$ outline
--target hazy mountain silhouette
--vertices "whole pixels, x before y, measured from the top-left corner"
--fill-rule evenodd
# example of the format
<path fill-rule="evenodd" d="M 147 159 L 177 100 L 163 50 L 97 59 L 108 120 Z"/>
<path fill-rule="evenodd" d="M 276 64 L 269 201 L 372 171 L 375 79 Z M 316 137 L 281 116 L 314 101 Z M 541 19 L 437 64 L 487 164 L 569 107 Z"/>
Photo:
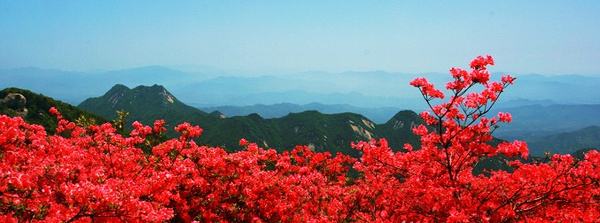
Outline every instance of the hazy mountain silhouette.
<path fill-rule="evenodd" d="M 514 118 L 512 122 L 503 126 L 495 131 L 496 136 L 507 139 L 528 139 L 557 133 L 573 131 L 592 125 L 600 125 L 600 104 L 582 104 L 576 105 L 558 104 L 552 105 L 532 105 L 495 109 L 495 111 L 501 111 L 510 112 Z"/>
<path fill-rule="evenodd" d="M 424 109 L 423 104 L 417 90 L 407 84 L 416 76 L 425 76 L 438 86 L 443 86 L 450 76 L 437 73 L 413 74 L 379 71 L 351 72 L 334 73 L 315 71 L 275 75 L 239 74 L 217 71 L 209 69 L 202 73 L 191 73 L 160 66 L 148 66 L 121 70 L 94 72 L 78 72 L 33 68 L 0 69 L 0 87 L 16 87 L 25 88 L 73 103 L 78 103 L 89 97 L 102 94 L 105 90 L 118 83 L 130 86 L 159 84 L 167 87 L 182 100 L 192 105 L 206 107 L 230 105 L 235 106 L 245 106 L 257 104 L 272 104 L 283 103 L 306 104 L 314 102 L 324 104 L 345 104 L 361 107 L 398 107 L 408 109 Z M 515 85 L 510 87 L 502 97 L 499 106 L 512 104 L 516 106 L 553 103 L 560 104 L 600 104 L 600 81 L 600 77 L 575 75 L 556 75 L 552 76 L 536 75 L 516 75 L 518 78 Z"/>
<path fill-rule="evenodd" d="M 228 117 L 235 116 L 242 116 L 256 113 L 266 118 L 275 118 L 282 117 L 290 113 L 295 113 L 310 110 L 315 110 L 326 114 L 330 114 L 348 112 L 361 114 L 367 117 L 376 123 L 383 123 L 387 121 L 400 110 L 400 108 L 392 107 L 381 107 L 373 108 L 359 107 L 346 104 L 329 104 L 313 103 L 298 105 L 300 104 L 286 103 L 280 103 L 276 104 L 272 104 L 268 105 L 260 104 L 245 106 L 227 106 L 205 107 L 200 107 L 201 110 L 208 112 L 218 111 Z"/>
<path fill-rule="evenodd" d="M 566 154 L 569 153 L 575 153 L 579 150 L 584 150 L 592 148 L 596 149 L 600 148 L 600 126 L 591 126 L 573 131 L 555 134 L 539 137 L 535 137 L 529 140 L 528 144 L 533 155 L 542 156 L 545 152 L 554 153 Z"/>

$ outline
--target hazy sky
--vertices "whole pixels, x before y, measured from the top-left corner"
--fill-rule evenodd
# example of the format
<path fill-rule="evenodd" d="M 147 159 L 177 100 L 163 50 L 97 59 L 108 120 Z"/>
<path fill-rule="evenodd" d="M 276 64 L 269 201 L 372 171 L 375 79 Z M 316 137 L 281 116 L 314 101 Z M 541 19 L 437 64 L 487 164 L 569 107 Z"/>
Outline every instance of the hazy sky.
<path fill-rule="evenodd" d="M 232 1 L 223 0 L 205 1 L 59 1 L 0 0 L 0 68 L 31 66 L 77 70 L 113 69 L 149 65 L 199 65 L 217 67 L 227 70 L 266 72 L 316 70 L 335 71 L 358 70 L 378 70 L 412 72 L 442 72 L 455 65 L 465 65 L 474 55 L 489 54 L 496 56 L 499 70 L 521 73 L 568 74 L 600 74 L 600 1 L 385 1 L 369 0 L 359 1 L 293 0 L 255 1 L 248 0 Z"/>

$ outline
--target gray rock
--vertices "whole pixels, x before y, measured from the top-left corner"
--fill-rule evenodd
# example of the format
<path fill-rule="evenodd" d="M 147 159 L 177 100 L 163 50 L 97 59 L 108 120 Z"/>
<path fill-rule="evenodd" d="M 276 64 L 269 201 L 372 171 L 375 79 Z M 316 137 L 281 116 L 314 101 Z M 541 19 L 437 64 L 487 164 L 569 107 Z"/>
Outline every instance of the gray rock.
<path fill-rule="evenodd" d="M 19 116 L 23 116 L 27 115 L 28 109 L 26 108 L 27 100 L 25 96 L 21 94 L 17 93 L 9 93 L 2 99 L 0 99 L 0 105 L 5 106 L 12 110 Z"/>

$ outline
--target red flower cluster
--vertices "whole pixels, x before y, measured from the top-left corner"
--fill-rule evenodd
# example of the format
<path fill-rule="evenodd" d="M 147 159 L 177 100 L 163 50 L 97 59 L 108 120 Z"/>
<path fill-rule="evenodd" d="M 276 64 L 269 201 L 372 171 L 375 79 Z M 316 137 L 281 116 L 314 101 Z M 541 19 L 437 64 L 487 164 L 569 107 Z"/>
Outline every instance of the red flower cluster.
<path fill-rule="evenodd" d="M 494 65 L 494 60 L 492 56 L 488 55 L 484 56 L 479 56 L 472 60 L 470 64 L 470 67 L 475 70 L 484 69 L 489 65 Z"/>
<path fill-rule="evenodd" d="M 410 82 L 410 86 L 411 85 L 420 89 L 421 93 L 426 97 L 431 99 L 436 98 L 444 99 L 444 94 L 439 90 L 434 87 L 434 85 L 424 78 L 417 78 Z"/>
<path fill-rule="evenodd" d="M 180 124 L 175 127 L 175 131 L 179 132 L 181 135 L 180 139 L 182 140 L 186 140 L 190 138 L 194 138 L 198 137 L 202 134 L 203 130 L 203 129 L 197 126 L 193 126 L 189 123 L 185 122 L 181 124 Z"/>
<path fill-rule="evenodd" d="M 600 153 L 594 150 L 587 153 L 584 160 L 576 160 L 568 155 L 554 155 L 549 162 L 528 164 L 513 160 L 514 172 L 492 171 L 483 175 L 473 175 L 473 167 L 484 158 L 497 155 L 527 157 L 527 146 L 523 141 L 503 142 L 496 146 L 491 145 L 491 132 L 498 127 L 498 122 L 510 122 L 511 116 L 505 112 L 491 118 L 485 117 L 504 89 L 515 81 L 511 76 L 503 77 L 501 82 L 488 83 L 475 73 L 494 63 L 492 57 L 478 57 L 471 63 L 472 71 L 455 68 L 450 71 L 455 80 L 446 86 L 452 96 L 448 101 L 433 106 L 433 98 L 442 98 L 443 94 L 424 79 L 417 79 L 411 83 L 422 91 L 431 111 L 420 114 L 427 124 L 416 127 L 413 132 L 421 137 L 420 149 L 408 144 L 404 146 L 405 152 L 393 152 L 385 139 L 352 144 L 363 153 L 359 159 L 340 154 L 318 153 L 300 145 L 290 152 L 278 153 L 271 149 L 264 149 L 242 138 L 239 143 L 245 150 L 229 153 L 223 149 L 197 145 L 192 139 L 201 135 L 202 128 L 185 123 L 175 127 L 182 137 L 158 143 L 150 143 L 165 132 L 164 121 L 156 121 L 152 127 L 136 122 L 129 136 L 119 135 L 110 123 L 82 128 L 64 119 L 56 109 L 50 110 L 59 120 L 56 135 L 48 135 L 41 126 L 28 124 L 20 118 L 0 117 L 0 222 L 162 222 L 166 221 L 201 222 L 420 222 L 513 222 L 517 221 L 540 222 L 594 222 L 600 219 Z M 476 85 L 485 86 L 481 92 L 466 93 Z M 143 148 L 149 145 L 151 149 L 145 154 Z"/>
<path fill-rule="evenodd" d="M 498 114 L 499 121 L 502 122 L 508 123 L 512 121 L 512 115 L 510 113 L 500 112 Z"/>

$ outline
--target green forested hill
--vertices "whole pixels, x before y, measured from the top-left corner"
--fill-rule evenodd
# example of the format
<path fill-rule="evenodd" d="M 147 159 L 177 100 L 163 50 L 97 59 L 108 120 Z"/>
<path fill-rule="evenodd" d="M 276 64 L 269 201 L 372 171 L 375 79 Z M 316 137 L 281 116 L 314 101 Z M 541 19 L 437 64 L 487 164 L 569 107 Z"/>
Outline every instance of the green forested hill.
<path fill-rule="evenodd" d="M 43 125 L 50 133 L 54 132 L 57 123 L 56 118 L 49 113 L 49 109 L 52 107 L 56 107 L 62 114 L 66 118 L 70 120 L 76 120 L 81 117 L 85 117 L 98 123 L 102 123 L 106 122 L 106 119 L 94 114 L 84 111 L 79 108 L 43 95 L 26 90 L 17 88 L 7 88 L 0 91 L 0 114 L 6 114 L 10 116 L 21 116 L 30 123 Z"/>
<path fill-rule="evenodd" d="M 529 140 L 529 146 L 531 151 L 534 151 L 533 155 L 543 155 L 545 152 L 566 154 L 567 153 L 575 153 L 579 150 L 593 148 L 600 149 L 600 126 L 590 126 L 574 131 L 566 132 L 533 138 L 534 139 Z"/>
<path fill-rule="evenodd" d="M 125 110 L 131 114 L 129 119 L 133 120 L 146 121 L 161 118 L 169 120 L 184 120 L 188 117 L 203 116 L 207 116 L 208 114 L 181 102 L 163 87 L 158 85 L 148 86 L 141 86 L 131 89 L 123 85 L 117 84 L 102 96 L 94 98 L 85 99 L 78 107 L 110 119 L 114 119 L 116 115 L 116 110 Z"/>
<path fill-rule="evenodd" d="M 256 142 L 262 146 L 275 148 L 279 150 L 291 149 L 296 145 L 307 145 L 319 151 L 341 152 L 358 156 L 358 151 L 350 149 L 350 143 L 355 141 L 386 137 L 394 148 L 400 148 L 405 142 L 416 143 L 419 139 L 411 133 L 411 128 L 416 124 L 421 123 L 420 118 L 413 111 L 402 111 L 385 124 L 377 125 L 362 115 L 351 113 L 325 114 L 315 111 L 296 112 L 280 118 L 265 119 L 256 114 L 226 118 L 219 113 L 208 114 L 181 102 L 162 86 L 140 86 L 130 89 L 123 85 L 116 85 L 103 96 L 87 99 L 78 106 L 87 111 L 112 119 L 118 110 L 124 110 L 130 113 L 127 119 L 128 123 L 137 120 L 149 125 L 154 119 L 165 119 L 171 128 L 176 124 L 186 121 L 199 125 L 205 129 L 204 135 L 197 141 L 206 144 L 225 147 L 232 150 L 240 147 L 236 144 L 241 137 Z"/>
<path fill-rule="evenodd" d="M 418 114 L 412 111 L 408 110 L 404 110 L 399 112 L 390 119 L 390 120 L 383 124 L 377 126 L 376 132 L 379 137 L 386 138 L 389 144 L 394 146 L 394 148 L 401 148 L 404 143 L 409 143 L 416 147 L 420 146 L 419 138 L 412 133 L 412 128 L 419 125 L 424 123 Z"/>

